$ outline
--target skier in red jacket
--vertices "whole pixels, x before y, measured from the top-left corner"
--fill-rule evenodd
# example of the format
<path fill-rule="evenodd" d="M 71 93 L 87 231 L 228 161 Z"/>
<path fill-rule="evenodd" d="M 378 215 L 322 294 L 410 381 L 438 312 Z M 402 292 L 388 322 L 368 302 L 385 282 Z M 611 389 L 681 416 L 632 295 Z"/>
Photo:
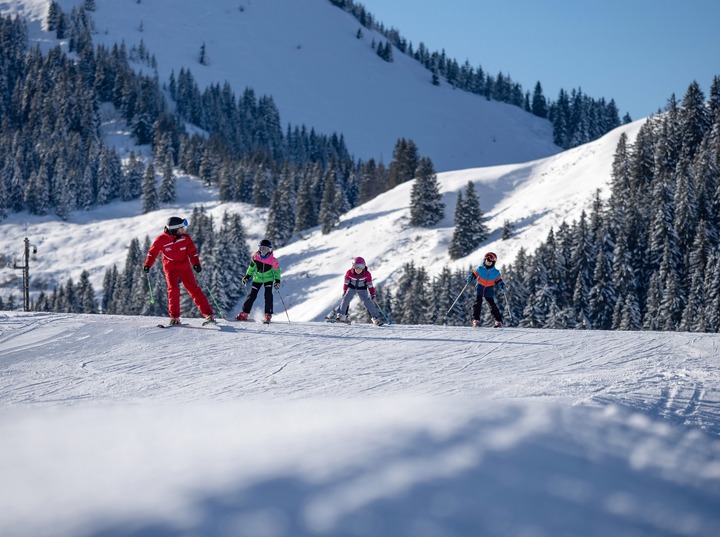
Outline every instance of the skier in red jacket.
<path fill-rule="evenodd" d="M 180 293 L 179 282 L 183 284 L 206 321 L 214 322 L 213 311 L 208 300 L 196 282 L 192 269 L 199 274 L 202 270 L 197 249 L 190 236 L 183 232 L 189 222 L 178 217 L 172 217 L 168 219 L 163 233 L 156 238 L 149 249 L 143 269 L 145 273 L 149 272 L 157 257 L 162 253 L 162 263 L 167 283 L 170 324 L 180 324 Z"/>

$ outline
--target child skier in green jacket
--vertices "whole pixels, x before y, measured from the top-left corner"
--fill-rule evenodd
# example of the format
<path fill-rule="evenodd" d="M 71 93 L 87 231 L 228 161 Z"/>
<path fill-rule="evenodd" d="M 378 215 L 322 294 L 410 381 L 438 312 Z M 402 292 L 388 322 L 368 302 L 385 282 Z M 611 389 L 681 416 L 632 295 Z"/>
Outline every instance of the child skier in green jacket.
<path fill-rule="evenodd" d="M 264 322 L 270 322 L 273 311 L 273 287 L 279 290 L 281 279 L 281 272 L 278 261 L 274 256 L 272 250 L 272 243 L 267 239 L 263 239 L 259 244 L 258 250 L 253 256 L 250 264 L 247 269 L 245 277 L 241 280 L 244 286 L 252 278 L 251 291 L 242 307 L 242 311 L 237 315 L 236 319 L 242 321 L 247 320 L 260 288 L 264 286 L 265 308 L 265 315 Z"/>

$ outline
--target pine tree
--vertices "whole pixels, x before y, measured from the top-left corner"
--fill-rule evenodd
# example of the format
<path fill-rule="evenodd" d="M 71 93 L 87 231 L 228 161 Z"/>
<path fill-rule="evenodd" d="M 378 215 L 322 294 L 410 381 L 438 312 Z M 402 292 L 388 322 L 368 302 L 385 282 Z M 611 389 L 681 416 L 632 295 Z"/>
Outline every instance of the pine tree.
<path fill-rule="evenodd" d="M 117 288 L 119 276 L 117 266 L 113 265 L 111 268 L 106 270 L 103 281 L 103 296 L 101 304 L 101 309 L 102 313 L 115 313 L 111 309 L 114 302 L 115 289 Z"/>
<path fill-rule="evenodd" d="M 31 173 L 30 178 L 26 186 L 24 197 L 29 213 L 37 215 L 44 215 L 48 213 L 50 206 L 50 190 L 48 172 L 46 166 L 41 166 L 40 170 Z"/>
<path fill-rule="evenodd" d="M 95 292 L 89 278 L 89 273 L 85 270 L 83 270 L 77 286 L 79 313 L 92 314 L 98 313 Z"/>
<path fill-rule="evenodd" d="M 411 140 L 402 138 L 397 140 L 393 153 L 393 160 L 390 165 L 388 173 L 388 187 L 393 188 L 398 185 L 413 179 L 420 160 L 417 145 Z"/>
<path fill-rule="evenodd" d="M 266 231 L 266 235 L 273 243 L 276 247 L 280 247 L 286 244 L 292 236 L 295 225 L 295 204 L 296 200 L 295 191 L 295 178 L 293 173 L 288 164 L 286 163 L 283 169 L 278 186 L 274 192 L 268 215 L 268 222 Z"/>
<path fill-rule="evenodd" d="M 538 81 L 535 86 L 532 99 L 531 112 L 535 115 L 541 118 L 547 118 L 548 112 L 547 102 L 543 94 L 541 83 Z"/>
<path fill-rule="evenodd" d="M 244 294 L 245 289 L 241 282 L 251 255 L 247 245 L 247 239 L 245 230 L 239 215 L 226 213 L 223 215 L 220 229 L 214 242 L 214 246 L 208 254 L 203 253 L 203 264 L 205 268 L 202 273 L 206 279 L 206 285 L 211 289 L 211 295 L 217 303 L 214 308 L 219 306 L 224 313 L 231 310 Z"/>
<path fill-rule="evenodd" d="M 416 179 L 411 191 L 410 210 L 410 224 L 414 226 L 426 227 L 430 227 L 438 223 L 444 216 L 444 204 L 442 201 L 442 196 L 439 191 L 439 185 L 435 171 L 431 160 L 424 156 L 420 161 L 415 173 Z"/>
<path fill-rule="evenodd" d="M 709 257 L 705 271 L 706 293 L 706 304 L 704 316 L 707 321 L 707 330 L 716 332 L 720 329 L 720 253 L 713 252 Z"/>
<path fill-rule="evenodd" d="M 173 171 L 172 159 L 170 155 L 166 155 L 163 164 L 163 173 L 159 193 L 159 201 L 162 203 L 172 203 L 176 201 L 175 178 Z"/>
<path fill-rule="evenodd" d="M 317 225 L 318 221 L 315 209 L 314 201 L 311 190 L 310 179 L 306 176 L 302 181 L 298 192 L 297 199 L 295 225 L 295 231 L 299 232 L 313 227 Z"/>
<path fill-rule="evenodd" d="M 597 329 L 608 330 L 612 328 L 612 321 L 613 311 L 616 300 L 616 296 L 612 278 L 612 258 L 607 253 L 606 248 L 601 247 L 598 252 L 593 279 L 595 283 L 591 289 L 589 295 L 589 314 L 593 329 Z"/>
<path fill-rule="evenodd" d="M 268 166 L 262 164 L 257 167 L 254 177 L 254 185 L 252 190 L 253 202 L 255 206 L 264 208 L 270 206 L 275 185 L 272 172 Z"/>
<path fill-rule="evenodd" d="M 375 160 L 371 158 L 360 166 L 360 172 L 358 202 L 362 204 L 374 198 L 387 190 L 387 184 L 384 179 L 377 166 Z"/>
<path fill-rule="evenodd" d="M 705 97 L 697 82 L 693 81 L 690 85 L 682 101 L 682 107 L 679 113 L 679 120 L 678 125 L 679 135 L 682 145 L 680 152 L 681 156 L 688 160 L 692 159 L 702 140 L 705 134 L 710 129 L 711 121 L 705 101 Z"/>
<path fill-rule="evenodd" d="M 394 316 L 395 322 L 399 324 L 404 324 L 406 316 L 410 316 L 407 304 L 409 304 L 410 296 L 412 288 L 412 282 L 416 275 L 416 270 L 414 262 L 404 264 L 401 271 L 401 275 L 397 284 L 393 299 L 392 308 Z"/>
<path fill-rule="evenodd" d="M 142 212 L 147 213 L 159 209 L 160 206 L 156 186 L 156 179 L 154 166 L 151 162 L 147 167 L 144 174 L 142 184 L 142 197 L 141 195 Z"/>
<path fill-rule="evenodd" d="M 120 159 L 115 151 L 107 148 L 100 151 L 100 156 L 97 174 L 98 187 L 96 200 L 98 204 L 104 205 L 108 203 L 117 197 L 120 185 L 122 173 Z"/>
<path fill-rule="evenodd" d="M 506 219 L 503 223 L 502 234 L 500 239 L 504 241 L 510 239 L 514 234 L 513 227 L 511 221 Z"/>
<path fill-rule="evenodd" d="M 340 213 L 337 208 L 336 201 L 337 190 L 334 175 L 331 175 L 325 182 L 319 215 L 319 220 L 323 234 L 328 234 L 339 222 Z"/>
<path fill-rule="evenodd" d="M 487 239 L 489 231 L 484 223 L 484 215 L 480 208 L 479 201 L 475 193 L 474 184 L 469 181 L 465 190 L 465 198 L 458 192 L 458 200 L 456 205 L 455 218 L 455 227 L 449 249 L 449 254 L 452 260 L 467 256 L 475 250 L 481 243 Z"/>

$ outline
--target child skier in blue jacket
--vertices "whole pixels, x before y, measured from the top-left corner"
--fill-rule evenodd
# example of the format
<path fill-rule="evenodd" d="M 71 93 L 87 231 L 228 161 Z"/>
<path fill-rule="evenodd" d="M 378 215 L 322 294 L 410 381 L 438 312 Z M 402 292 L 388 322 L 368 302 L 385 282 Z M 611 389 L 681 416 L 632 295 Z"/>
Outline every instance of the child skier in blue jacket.
<path fill-rule="evenodd" d="M 472 327 L 480 327 L 480 316 L 482 301 L 483 297 L 489 305 L 491 313 L 495 321 L 494 327 L 501 327 L 503 322 L 502 316 L 494 300 L 494 291 L 496 284 L 502 291 L 506 291 L 507 287 L 503 281 L 500 272 L 495 266 L 497 259 L 497 255 L 491 251 L 485 254 L 483 264 L 477 267 L 467 278 L 468 283 L 475 281 L 476 295 L 476 299 L 473 305 Z"/>

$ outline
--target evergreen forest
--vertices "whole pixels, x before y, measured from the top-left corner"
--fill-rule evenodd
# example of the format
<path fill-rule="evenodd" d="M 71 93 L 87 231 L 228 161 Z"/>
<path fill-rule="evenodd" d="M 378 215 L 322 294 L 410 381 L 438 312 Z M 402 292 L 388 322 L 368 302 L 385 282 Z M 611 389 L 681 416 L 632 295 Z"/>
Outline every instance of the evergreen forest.
<path fill-rule="evenodd" d="M 613 160 L 611 191 L 606 201 L 597 194 L 591 212 L 551 230 L 545 240 L 533 253 L 522 250 L 513 262 L 503 268 L 503 279 L 509 287 L 508 293 L 495 295 L 507 323 L 521 327 L 616 330 L 644 330 L 718 332 L 720 325 L 720 77 L 714 77 L 708 100 L 694 81 L 679 104 L 672 95 L 664 112 L 648 118 L 631 145 L 624 134 L 620 137 Z M 467 324 L 467 312 L 475 298 L 471 285 L 461 294 L 469 271 L 445 272 L 431 279 L 424 268 L 407 264 L 400 284 L 389 297 L 382 297 L 395 322 Z M 479 233 L 456 215 L 456 235 L 471 241 L 470 252 L 480 245 L 471 238 Z M 489 308 L 483 307 L 485 326 L 490 324 Z M 456 306 L 447 314 L 453 299 L 459 296 Z M 453 238 L 451 249 L 462 240 Z"/>

